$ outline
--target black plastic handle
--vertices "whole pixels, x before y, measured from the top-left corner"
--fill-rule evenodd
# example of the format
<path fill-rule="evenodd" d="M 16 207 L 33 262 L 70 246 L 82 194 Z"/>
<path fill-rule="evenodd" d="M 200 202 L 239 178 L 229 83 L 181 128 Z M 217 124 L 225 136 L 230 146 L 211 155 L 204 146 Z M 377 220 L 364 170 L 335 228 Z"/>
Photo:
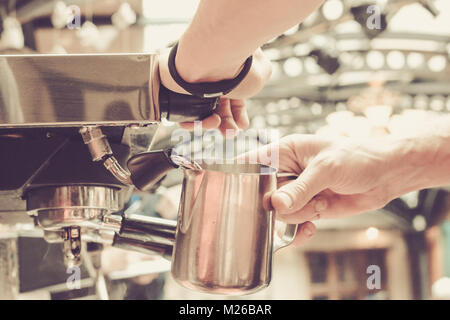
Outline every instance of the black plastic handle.
<path fill-rule="evenodd" d="M 191 95 L 177 93 L 168 89 L 161 84 L 159 92 L 159 101 L 161 117 L 173 122 L 191 122 L 197 120 L 202 120 L 213 114 L 218 104 L 219 98 L 203 98 Z"/>
<path fill-rule="evenodd" d="M 164 219 L 133 214 L 124 214 L 122 217 L 121 228 L 119 234 L 124 237 L 145 241 L 151 241 L 155 242 L 159 241 L 166 242 L 174 242 L 176 230 L 177 221 L 169 220 Z"/>
<path fill-rule="evenodd" d="M 149 242 L 141 240 L 131 238 L 123 237 L 117 234 L 115 234 L 112 246 L 122 249 L 126 250 L 130 250 L 146 254 L 158 254 L 169 260 L 171 260 L 173 250 L 173 246 L 170 244 Z"/>

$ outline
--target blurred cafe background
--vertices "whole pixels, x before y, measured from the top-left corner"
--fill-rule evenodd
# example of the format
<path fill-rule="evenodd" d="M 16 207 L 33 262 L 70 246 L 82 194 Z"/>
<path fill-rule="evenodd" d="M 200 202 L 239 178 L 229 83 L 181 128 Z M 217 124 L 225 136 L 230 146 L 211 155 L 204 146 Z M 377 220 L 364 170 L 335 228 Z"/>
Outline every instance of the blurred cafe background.
<path fill-rule="evenodd" d="M 450 0 L 326 0 L 322 7 L 305 21 L 264 45 L 264 51 L 273 63 L 273 75 L 263 91 L 248 101 L 251 129 L 276 129 L 282 136 L 294 133 L 313 133 L 330 136 L 372 137 L 418 130 L 416 122 L 427 117 L 437 117 L 450 111 Z M 394 200 L 382 209 L 343 219 L 317 221 L 318 233 L 302 247 L 286 247 L 275 254 L 272 284 L 258 293 L 237 298 L 247 299 L 450 299 L 450 186 L 413 192 Z M 198 0 L 83 0 L 76 1 L 14 0 L 0 0 L 0 54 L 17 54 L 139 53 L 154 51 L 168 46 L 178 39 L 194 14 Z M 40 238 L 32 223 L 21 221 L 14 224 L 4 223 L 6 214 L 0 212 L 0 299 L 215 299 L 224 297 L 198 293 L 182 288 L 171 277 L 168 262 L 156 256 L 150 257 L 117 249 L 105 248 L 102 252 L 92 251 L 90 262 L 83 267 L 81 289 L 66 290 L 67 273 L 59 258 L 60 250 Z M 134 193 L 129 206 L 141 214 L 176 219 L 181 189 L 181 175 L 169 174 L 155 194 Z M 366 25 L 369 5 L 375 5 L 380 11 L 380 28 L 371 29 Z M 370 286 L 371 266 L 379 267 L 381 277 L 379 286 Z M 99 285 L 95 264 L 102 259 L 103 286 Z"/>

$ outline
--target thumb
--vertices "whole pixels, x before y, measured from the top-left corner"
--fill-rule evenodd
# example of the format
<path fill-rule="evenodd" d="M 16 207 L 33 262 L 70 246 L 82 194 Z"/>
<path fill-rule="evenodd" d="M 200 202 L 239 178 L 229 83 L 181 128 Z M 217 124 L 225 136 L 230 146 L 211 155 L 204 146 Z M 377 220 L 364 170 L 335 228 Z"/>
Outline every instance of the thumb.
<path fill-rule="evenodd" d="M 272 195 L 271 200 L 273 208 L 279 213 L 286 214 L 299 210 L 305 206 L 314 196 L 327 188 L 326 181 L 323 171 L 318 169 L 318 167 L 313 165 L 308 165 L 298 178 L 291 182 L 282 186 Z"/>

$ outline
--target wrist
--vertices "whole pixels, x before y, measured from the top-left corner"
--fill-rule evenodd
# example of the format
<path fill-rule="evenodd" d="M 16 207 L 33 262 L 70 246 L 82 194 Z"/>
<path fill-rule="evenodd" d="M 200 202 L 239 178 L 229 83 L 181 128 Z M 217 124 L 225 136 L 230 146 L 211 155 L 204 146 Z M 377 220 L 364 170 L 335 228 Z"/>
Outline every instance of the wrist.
<path fill-rule="evenodd" d="M 391 184 L 397 189 L 393 192 L 398 196 L 411 191 L 440 186 L 450 183 L 450 139 L 441 135 L 428 132 L 413 136 L 395 137 L 390 137 L 391 151 L 387 157 L 389 166 L 393 169 L 393 175 L 391 177 Z"/>
<path fill-rule="evenodd" d="M 200 36 L 197 34 L 193 37 L 187 31 L 179 41 L 177 54 L 175 60 L 175 64 L 179 74 L 183 79 L 185 81 L 190 83 L 209 82 L 215 82 L 223 80 L 235 78 L 240 72 L 244 66 L 245 60 L 240 61 L 240 59 L 235 61 L 221 58 L 218 53 L 206 52 L 204 48 L 212 48 L 213 46 L 203 41 L 200 45 L 197 40 Z M 207 39 L 207 37 L 202 37 L 202 39 Z"/>

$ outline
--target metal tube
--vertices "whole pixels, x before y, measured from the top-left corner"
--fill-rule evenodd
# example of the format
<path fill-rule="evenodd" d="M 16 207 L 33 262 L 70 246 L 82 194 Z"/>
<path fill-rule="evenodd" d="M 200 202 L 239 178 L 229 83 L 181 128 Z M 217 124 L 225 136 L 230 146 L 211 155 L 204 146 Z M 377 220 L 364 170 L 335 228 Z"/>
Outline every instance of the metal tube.
<path fill-rule="evenodd" d="M 175 241 L 175 237 L 177 222 L 170 220 L 133 214 L 127 214 L 122 221 L 120 232 L 121 236 L 147 241 L 167 243 L 172 243 Z"/>
<path fill-rule="evenodd" d="M 114 156 L 112 150 L 108 141 L 106 135 L 104 135 L 100 127 L 92 126 L 84 126 L 79 131 L 92 156 L 92 160 L 95 162 L 103 162 L 105 167 L 117 180 L 126 185 L 131 185 L 133 184 L 130 177 L 130 172 L 126 170 L 122 167 Z"/>

